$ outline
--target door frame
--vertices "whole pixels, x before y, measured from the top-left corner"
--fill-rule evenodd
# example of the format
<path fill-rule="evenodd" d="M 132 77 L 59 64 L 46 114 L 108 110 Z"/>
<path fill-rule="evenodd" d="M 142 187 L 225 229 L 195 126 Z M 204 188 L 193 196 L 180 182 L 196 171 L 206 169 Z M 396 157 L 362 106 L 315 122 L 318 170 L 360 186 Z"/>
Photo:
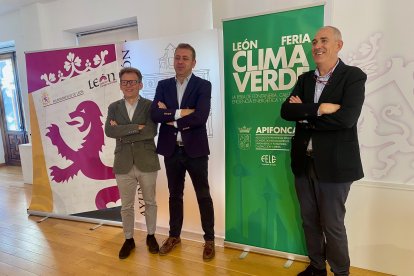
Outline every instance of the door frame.
<path fill-rule="evenodd" d="M 7 124 L 5 118 L 5 110 L 2 93 L 0 89 L 0 125 L 4 151 L 5 157 L 5 161 L 6 165 L 21 165 L 20 159 L 11 159 L 10 156 L 12 155 L 11 148 L 10 140 L 13 135 L 21 135 L 23 132 L 23 136 L 19 144 L 28 143 L 27 131 L 26 131 L 24 115 L 22 103 L 21 92 L 19 82 L 18 72 L 16 58 L 16 54 L 13 50 L 12 52 L 0 53 L 0 59 L 6 59 L 10 58 L 12 61 L 14 72 L 16 100 L 17 102 L 17 107 L 20 114 L 20 124 L 22 129 L 18 131 L 11 131 L 7 130 Z M 18 151 L 18 144 L 17 147 L 17 153 Z"/>

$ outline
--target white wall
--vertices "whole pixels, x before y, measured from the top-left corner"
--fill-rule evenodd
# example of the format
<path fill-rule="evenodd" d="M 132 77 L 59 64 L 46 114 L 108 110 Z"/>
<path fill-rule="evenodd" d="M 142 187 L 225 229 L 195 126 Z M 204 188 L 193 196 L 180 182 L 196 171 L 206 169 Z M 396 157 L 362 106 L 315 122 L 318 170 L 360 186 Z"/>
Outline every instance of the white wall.
<path fill-rule="evenodd" d="M 301 0 L 290 1 L 262 0 L 253 1 L 247 0 L 158 0 L 148 1 L 126 0 L 113 1 L 107 0 L 92 0 L 88 1 L 76 0 L 68 1 L 59 0 L 25 7 L 19 11 L 0 16 L 0 41 L 15 40 L 16 44 L 19 71 L 27 122 L 28 117 L 26 74 L 23 52 L 28 51 L 75 46 L 74 35 L 67 31 L 136 17 L 138 25 L 140 39 L 152 38 L 208 29 L 212 27 L 221 28 L 221 20 L 231 18 L 276 11 L 310 4 L 321 3 L 321 1 Z M 409 178 L 397 185 L 391 181 L 398 173 L 390 173 L 385 181 L 376 180 L 371 177 L 369 181 L 354 183 L 347 204 L 347 214 L 346 223 L 348 230 L 351 260 L 354 266 L 400 275 L 411 275 L 410 270 L 414 270 L 414 203 L 413 179 Z M 414 10 L 414 3 L 407 1 L 369 0 L 365 1 L 349 0 L 327 0 L 325 22 L 339 27 L 343 32 L 345 43 L 342 53 L 345 61 L 354 53 L 361 54 L 361 49 L 373 33 L 380 32 L 385 36 L 380 53 L 375 56 L 378 73 L 385 73 L 389 68 L 391 57 L 403 57 L 406 64 L 414 60 L 414 54 L 411 28 L 414 18 L 410 13 Z M 412 160 L 412 153 L 403 153 L 399 150 L 394 155 L 404 155 L 392 169 L 402 168 L 405 173 L 411 172 L 409 163 L 400 160 Z M 370 75 L 368 89 L 382 75 Z M 397 80 L 384 88 L 385 91 L 393 91 Z M 368 145 L 365 149 L 368 157 L 376 148 Z M 411 131 L 408 140 L 402 141 L 414 145 Z M 402 107 L 406 107 L 409 103 L 401 102 Z M 394 127 L 397 134 L 401 131 L 398 127 Z M 390 141 L 398 146 L 399 141 Z M 368 103 L 374 99 L 367 98 Z M 392 95 L 394 100 L 399 98 Z"/>
<path fill-rule="evenodd" d="M 414 199 L 414 190 L 390 186 L 380 186 L 376 183 L 360 182 L 352 186 L 347 203 L 347 209 L 346 222 L 351 260 L 351 265 L 354 266 L 401 276 L 411 276 L 414 268 L 414 247 L 413 228 L 414 209 L 413 205 Z"/>
<path fill-rule="evenodd" d="M 329 17 L 331 13 L 332 1 L 308 0 L 279 1 L 271 0 L 250 1 L 248 0 L 213 0 L 213 22 L 215 28 L 222 28 L 222 20 L 242 17 L 275 12 L 294 8 L 298 8 L 311 5 L 315 5 L 317 4 L 321 5 L 326 1 L 326 6 L 325 10 L 328 10 L 328 17 L 325 16 L 325 22 L 329 22 L 330 18 Z"/>
<path fill-rule="evenodd" d="M 86 29 L 121 22 L 135 17 L 138 24 L 139 38 L 142 39 L 187 33 L 199 30 L 212 29 L 212 15 L 211 0 L 179 0 L 175 1 L 165 0 L 140 1 L 132 0 L 121 0 L 117 1 L 105 0 L 92 0 L 88 1 L 78 0 L 57 0 L 53 1 L 26 6 L 17 11 L 0 16 L 0 41 L 14 40 L 16 44 L 17 63 L 19 72 L 26 123 L 26 128 L 30 130 L 27 96 L 26 70 L 24 56 L 24 52 L 40 50 L 62 48 L 74 46 L 76 42 L 73 30 Z"/>
<path fill-rule="evenodd" d="M 414 263 L 414 181 L 414 125 L 412 119 L 414 115 L 414 54 L 412 46 L 414 42 L 412 28 L 414 21 L 412 14 L 414 3 L 409 1 L 384 1 L 371 0 L 361 1 L 351 0 L 349 1 L 335 1 L 333 11 L 333 23 L 342 30 L 345 41 L 342 57 L 345 62 L 358 65 L 368 74 L 365 103 L 360 119 L 359 135 L 365 174 L 365 178 L 352 188 L 347 205 L 348 209 L 347 222 L 351 257 L 353 265 L 399 275 L 413 275 Z"/>

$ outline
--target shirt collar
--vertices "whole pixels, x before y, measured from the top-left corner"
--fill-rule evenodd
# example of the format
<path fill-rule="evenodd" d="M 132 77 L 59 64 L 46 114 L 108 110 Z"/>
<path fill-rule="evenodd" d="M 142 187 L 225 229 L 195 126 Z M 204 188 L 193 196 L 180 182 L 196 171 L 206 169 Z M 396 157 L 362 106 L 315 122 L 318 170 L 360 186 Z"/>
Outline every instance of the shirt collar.
<path fill-rule="evenodd" d="M 324 76 L 320 76 L 320 73 L 318 68 L 317 67 L 314 74 L 320 79 L 329 79 L 333 72 L 336 68 L 339 63 L 339 59 L 340 61 L 339 57 L 334 67 Z"/>
<path fill-rule="evenodd" d="M 185 80 L 184 83 L 187 82 L 188 83 L 191 78 L 193 74 L 192 73 L 183 80 Z M 175 79 L 176 83 L 180 83 L 179 82 L 177 78 L 176 76 Z"/>
<path fill-rule="evenodd" d="M 141 98 L 139 94 L 137 98 L 137 100 L 131 105 L 135 105 L 134 104 L 139 102 L 140 98 Z M 122 99 L 126 102 L 124 103 L 128 103 L 129 105 L 129 103 L 125 98 L 125 97 Z"/>

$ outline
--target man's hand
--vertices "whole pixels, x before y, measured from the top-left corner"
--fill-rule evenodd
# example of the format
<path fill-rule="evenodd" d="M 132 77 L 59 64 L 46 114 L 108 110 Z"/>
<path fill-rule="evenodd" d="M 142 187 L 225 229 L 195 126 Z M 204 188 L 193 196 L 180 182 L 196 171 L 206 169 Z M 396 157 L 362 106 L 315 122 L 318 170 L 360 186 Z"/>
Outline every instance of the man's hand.
<path fill-rule="evenodd" d="M 302 103 L 302 102 L 299 96 L 291 96 L 289 99 L 289 103 Z"/>
<path fill-rule="evenodd" d="M 194 109 L 181 109 L 180 114 L 181 117 L 184 117 L 194 112 L 196 110 Z M 158 108 L 163 109 L 167 109 L 167 106 L 162 102 L 160 101 L 156 104 L 158 104 Z"/>
<path fill-rule="evenodd" d="M 141 130 L 146 126 L 144 125 L 138 125 L 138 129 Z"/>
<path fill-rule="evenodd" d="M 110 120 L 110 125 L 113 126 L 117 126 L 118 125 L 116 121 L 114 120 Z"/>
<path fill-rule="evenodd" d="M 195 111 L 195 109 L 181 109 L 181 114 L 180 112 L 181 117 L 185 117 L 185 116 L 189 115 Z"/>
<path fill-rule="evenodd" d="M 167 109 L 167 107 L 163 102 L 159 101 L 158 104 L 158 108 L 163 109 Z"/>
<path fill-rule="evenodd" d="M 337 104 L 329 103 L 323 103 L 319 106 L 318 113 L 319 114 L 321 115 L 326 114 L 330 114 L 334 113 L 338 110 L 339 110 L 341 106 Z"/>
<path fill-rule="evenodd" d="M 340 109 L 341 106 L 337 104 L 329 103 L 322 103 L 319 107 L 318 111 L 318 115 L 329 114 L 335 113 L 336 111 Z M 291 96 L 289 99 L 289 103 L 302 103 L 302 101 L 299 96 Z"/>

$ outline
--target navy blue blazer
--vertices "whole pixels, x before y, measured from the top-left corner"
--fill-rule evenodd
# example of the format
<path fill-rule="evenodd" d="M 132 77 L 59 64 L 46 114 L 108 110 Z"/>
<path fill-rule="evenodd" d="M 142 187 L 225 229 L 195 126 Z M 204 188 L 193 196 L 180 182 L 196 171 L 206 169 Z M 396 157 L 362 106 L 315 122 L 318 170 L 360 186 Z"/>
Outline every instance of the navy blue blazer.
<path fill-rule="evenodd" d="M 292 139 L 291 158 L 291 165 L 294 175 L 303 175 L 305 171 L 306 151 L 310 138 L 312 138 L 313 154 L 315 169 L 320 180 L 327 182 L 348 182 L 360 179 L 364 176 L 360 154 L 357 130 L 357 122 L 360 115 L 365 96 L 365 83 L 368 76 L 359 68 L 346 65 L 340 60 L 327 84 L 323 90 L 318 103 L 314 103 L 315 85 L 314 71 L 306 72 L 300 76 L 291 94 L 300 97 L 303 104 L 289 103 L 289 96 L 282 105 L 281 112 L 281 118 L 290 121 L 296 121 L 295 135 Z M 332 114 L 317 116 L 317 111 L 321 103 L 333 103 L 341 105 L 340 109 Z M 301 120 L 307 120 L 308 124 L 300 123 Z"/>
<path fill-rule="evenodd" d="M 209 149 L 206 125 L 209 116 L 211 105 L 211 91 L 212 87 L 210 82 L 194 75 L 192 75 L 184 92 L 181 104 L 178 103 L 177 96 L 176 80 L 175 77 L 159 81 L 151 108 L 151 117 L 153 121 L 160 124 L 157 148 L 157 153 L 167 157 L 171 156 L 174 152 L 176 146 L 177 134 L 180 131 L 185 150 L 188 155 L 193 158 L 209 155 L 210 153 Z M 193 113 L 177 120 L 177 128 L 166 123 L 175 121 L 174 117 L 177 109 L 188 109 L 196 109 Z M 163 102 L 167 107 L 167 109 L 161 109 L 157 106 L 159 101 Z"/>

